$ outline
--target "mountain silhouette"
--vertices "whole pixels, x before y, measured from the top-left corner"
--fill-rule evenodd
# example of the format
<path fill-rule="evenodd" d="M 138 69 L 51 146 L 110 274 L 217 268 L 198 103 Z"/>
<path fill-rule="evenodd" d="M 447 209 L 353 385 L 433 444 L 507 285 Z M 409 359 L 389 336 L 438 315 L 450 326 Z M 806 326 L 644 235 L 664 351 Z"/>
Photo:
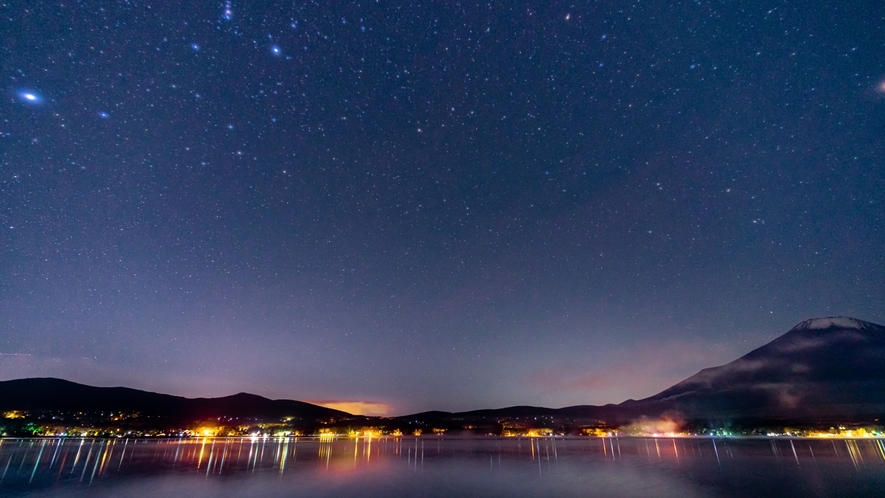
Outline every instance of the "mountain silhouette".
<path fill-rule="evenodd" d="M 619 407 L 649 413 L 676 411 L 687 417 L 701 417 L 711 415 L 723 417 L 797 418 L 866 417 L 885 414 L 885 327 L 849 317 L 827 317 L 807 320 L 798 324 L 782 336 L 728 364 L 703 370 L 691 377 L 649 398 L 622 403 Z"/>
<path fill-rule="evenodd" d="M 307 420 L 350 417 L 348 413 L 294 400 L 272 400 L 252 394 L 244 393 L 218 398 L 189 398 L 143 391 L 124 387 L 95 387 L 54 378 L 32 378 L 0 382 L 0 410 L 42 410 L 98 412 L 108 411 L 139 412 L 145 415 L 164 417 L 176 420 L 192 420 L 222 417 L 268 418 L 292 417 Z"/>

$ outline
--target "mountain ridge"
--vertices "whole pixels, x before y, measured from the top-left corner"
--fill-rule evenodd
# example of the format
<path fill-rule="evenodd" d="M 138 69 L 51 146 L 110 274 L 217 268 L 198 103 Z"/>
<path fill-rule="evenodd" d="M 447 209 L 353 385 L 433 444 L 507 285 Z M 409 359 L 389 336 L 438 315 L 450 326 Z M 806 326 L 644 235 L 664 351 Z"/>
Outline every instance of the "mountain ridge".
<path fill-rule="evenodd" d="M 72 411 L 136 411 L 149 415 L 169 417 L 173 419 L 198 419 L 218 417 L 277 417 L 290 416 L 313 419 L 351 417 L 349 413 L 295 400 L 273 400 L 254 394 L 242 393 L 216 398 L 190 398 L 123 387 L 96 387 L 56 378 L 46 377 L 0 381 L 0 410 L 49 410 Z"/>

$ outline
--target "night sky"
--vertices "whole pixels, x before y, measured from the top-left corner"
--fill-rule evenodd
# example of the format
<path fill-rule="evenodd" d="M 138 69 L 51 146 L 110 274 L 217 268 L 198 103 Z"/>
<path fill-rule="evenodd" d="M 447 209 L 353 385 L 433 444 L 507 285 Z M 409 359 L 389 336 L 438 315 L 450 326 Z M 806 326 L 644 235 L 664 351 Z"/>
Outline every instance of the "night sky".
<path fill-rule="evenodd" d="M 461 410 L 525 404 L 555 407 L 615 402 L 652 395 L 705 367 L 727 363 L 814 316 L 844 315 L 885 323 L 885 7 L 880 0 L 844 2 L 729 1 L 643 2 L 355 2 L 38 2 L 15 0 L 0 5 L 0 380 L 51 375 L 98 386 L 126 386 L 193 397 L 250 392 L 274 398 L 360 402 L 365 413 L 404 414 L 428 409 Z"/>

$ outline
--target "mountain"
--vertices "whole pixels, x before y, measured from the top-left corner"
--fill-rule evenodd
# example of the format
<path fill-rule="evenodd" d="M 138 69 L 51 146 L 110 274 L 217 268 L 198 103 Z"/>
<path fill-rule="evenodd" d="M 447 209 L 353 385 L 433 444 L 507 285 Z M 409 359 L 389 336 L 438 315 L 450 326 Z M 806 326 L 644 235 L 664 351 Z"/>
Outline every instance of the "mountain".
<path fill-rule="evenodd" d="M 688 420 L 718 419 L 743 420 L 784 420 L 811 421 L 829 419 L 856 420 L 885 418 L 885 327 L 849 317 L 827 317 L 807 320 L 798 324 L 782 336 L 726 365 L 706 369 L 649 398 L 602 406 L 582 405 L 557 409 L 526 407 L 516 407 L 447 414 L 435 411 L 433 420 L 482 420 L 536 417 L 540 419 L 604 420 L 611 424 L 624 424 L 641 417 L 671 416 Z M 410 420 L 416 416 L 402 417 Z"/>
<path fill-rule="evenodd" d="M 726 365 L 705 369 L 656 395 L 637 401 L 630 400 L 618 406 L 623 409 L 652 414 L 674 411 L 691 418 L 710 416 L 740 418 L 746 417 L 811 419 L 816 418 L 847 418 L 885 415 L 885 327 L 849 317 L 828 317 L 805 320 L 782 336 Z"/>
<path fill-rule="evenodd" d="M 298 401 L 288 400 L 272 400 L 255 395 L 244 393 L 218 398 L 189 398 L 143 391 L 124 387 L 94 387 L 54 378 L 32 378 L 0 382 L 0 410 L 38 410 L 99 412 L 108 411 L 140 412 L 146 415 L 165 417 L 176 420 L 191 420 L 222 417 L 249 417 L 270 419 L 288 417 L 310 420 L 350 417 L 348 413 Z"/>

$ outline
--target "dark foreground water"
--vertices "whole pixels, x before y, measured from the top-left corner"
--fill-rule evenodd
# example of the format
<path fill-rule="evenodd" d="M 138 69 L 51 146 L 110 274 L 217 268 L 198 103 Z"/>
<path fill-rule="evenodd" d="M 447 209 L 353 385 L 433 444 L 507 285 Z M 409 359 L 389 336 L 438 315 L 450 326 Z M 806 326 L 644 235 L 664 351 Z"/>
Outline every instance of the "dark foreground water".
<path fill-rule="evenodd" d="M 429 437 L 335 438 L 96 439 L 88 438 L 0 439 L 0 496 L 183 496 L 188 498 L 230 496 L 361 496 L 601 496 L 610 497 L 661 496 L 684 497 L 723 496 L 885 496 L 885 445 L 878 439 L 603 438 L 450 438 Z"/>

